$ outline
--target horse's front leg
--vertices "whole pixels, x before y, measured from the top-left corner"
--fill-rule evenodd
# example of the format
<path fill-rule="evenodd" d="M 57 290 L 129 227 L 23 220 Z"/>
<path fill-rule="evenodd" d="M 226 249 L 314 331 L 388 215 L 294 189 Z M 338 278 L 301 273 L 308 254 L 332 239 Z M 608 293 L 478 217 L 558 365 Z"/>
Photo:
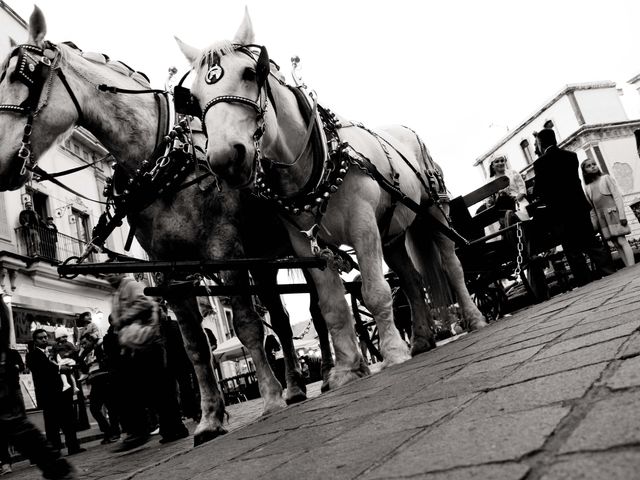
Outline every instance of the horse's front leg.
<path fill-rule="evenodd" d="M 276 378 L 268 362 L 264 347 L 264 330 L 261 318 L 255 310 L 251 296 L 246 294 L 231 296 L 231 304 L 233 315 L 233 323 L 235 331 L 240 341 L 249 351 L 255 366 L 259 390 L 264 403 L 263 414 L 271 413 L 285 407 L 285 403 L 282 398 L 282 387 Z M 229 272 L 224 275 L 225 282 L 240 287 L 249 287 L 248 274 L 239 272 Z"/>
<path fill-rule="evenodd" d="M 401 337 L 393 321 L 393 315 L 391 289 L 384 277 L 382 246 L 375 215 L 368 205 L 356 210 L 360 213 L 353 217 L 350 227 L 350 234 L 360 268 L 362 281 L 362 297 L 366 307 L 372 314 L 378 328 L 380 339 L 380 348 L 384 361 L 385 366 L 401 363 L 410 358 L 408 347 Z"/>
<path fill-rule="evenodd" d="M 202 320 L 195 297 L 181 300 L 166 298 L 177 318 L 186 349 L 193 364 L 199 385 L 201 401 L 201 419 L 194 433 L 194 446 L 199 445 L 227 432 L 222 426 L 225 410 L 223 398 L 217 387 L 217 382 L 211 362 L 211 350 L 205 333 L 201 325 Z"/>
<path fill-rule="evenodd" d="M 397 275 L 400 283 L 400 287 L 406 295 L 410 305 L 412 322 L 411 354 L 416 355 L 436 347 L 433 331 L 434 326 L 431 313 L 425 299 L 422 277 L 413 264 L 407 252 L 405 245 L 405 237 L 404 235 L 384 248 L 385 259 L 390 267 Z"/>
<path fill-rule="evenodd" d="M 259 298 L 270 313 L 271 325 L 280 340 L 285 362 L 286 378 L 286 391 L 285 400 L 287 404 L 297 403 L 306 399 L 306 386 L 294 344 L 289 316 L 283 304 L 280 296 L 275 290 L 277 283 L 277 270 L 257 270 L 252 271 L 252 275 L 257 284 L 266 288 L 260 292 Z"/>
<path fill-rule="evenodd" d="M 321 355 L 321 371 L 322 379 L 321 392 L 325 392 L 329 390 L 329 380 L 331 370 L 334 366 L 333 356 L 330 345 L 329 334 L 326 323 L 319 306 L 319 299 L 317 290 L 312 277 L 308 270 L 303 269 L 303 273 L 310 289 L 309 296 L 309 308 L 312 319 L 318 338 Z"/>
<path fill-rule="evenodd" d="M 335 354 L 335 367 L 331 370 L 329 384 L 331 388 L 336 388 L 351 381 L 369 374 L 369 369 L 363 359 L 358 346 L 352 316 L 344 295 L 344 288 L 341 278 L 337 273 L 328 268 L 323 270 L 317 269 L 310 269 L 309 273 L 312 278 L 318 293 L 318 304 L 330 332 Z M 292 244 L 297 255 L 302 256 L 310 256 L 309 242 L 298 231 L 289 227 Z"/>

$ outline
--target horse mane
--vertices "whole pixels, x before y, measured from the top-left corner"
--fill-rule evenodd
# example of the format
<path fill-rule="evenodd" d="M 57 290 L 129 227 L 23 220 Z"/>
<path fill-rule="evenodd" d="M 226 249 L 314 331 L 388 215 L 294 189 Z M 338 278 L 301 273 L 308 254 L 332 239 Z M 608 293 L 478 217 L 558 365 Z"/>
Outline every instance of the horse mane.
<path fill-rule="evenodd" d="M 210 66 L 213 62 L 213 58 L 219 58 L 234 51 L 236 47 L 236 45 L 230 41 L 226 40 L 222 40 L 214 43 L 202 51 L 200 57 L 195 60 L 192 65 L 195 68 L 203 68 L 205 65 Z"/>
<path fill-rule="evenodd" d="M 147 75 L 141 72 L 136 71 L 123 62 L 116 60 L 112 60 L 105 54 L 93 52 L 84 52 L 72 42 L 67 41 L 62 43 L 60 46 L 66 46 L 74 53 L 89 61 L 97 64 L 104 65 L 116 72 L 130 78 L 135 81 L 143 87 L 150 88 L 150 81 Z M 59 51 L 64 52 L 62 48 Z"/>

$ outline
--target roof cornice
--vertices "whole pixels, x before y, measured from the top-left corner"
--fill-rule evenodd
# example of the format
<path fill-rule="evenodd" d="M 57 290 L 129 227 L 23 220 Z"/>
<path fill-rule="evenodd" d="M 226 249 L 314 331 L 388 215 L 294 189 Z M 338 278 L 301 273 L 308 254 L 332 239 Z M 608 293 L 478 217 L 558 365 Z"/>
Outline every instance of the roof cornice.
<path fill-rule="evenodd" d="M 488 151 L 484 154 L 476 159 L 473 166 L 477 166 L 493 154 L 499 148 L 515 136 L 547 110 L 564 96 L 571 92 L 582 90 L 591 90 L 616 87 L 616 83 L 612 81 L 601 81 L 599 82 L 593 82 L 574 84 L 568 84 L 550 100 L 534 113 L 530 116 L 515 129 L 506 135 Z"/>

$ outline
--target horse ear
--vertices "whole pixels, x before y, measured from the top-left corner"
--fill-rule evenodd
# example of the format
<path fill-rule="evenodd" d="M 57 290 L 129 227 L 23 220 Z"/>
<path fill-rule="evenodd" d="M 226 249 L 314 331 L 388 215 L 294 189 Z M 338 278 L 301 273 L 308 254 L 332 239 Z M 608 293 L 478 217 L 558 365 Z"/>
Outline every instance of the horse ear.
<path fill-rule="evenodd" d="M 266 47 L 262 46 L 260 54 L 257 62 L 256 69 L 256 77 L 258 88 L 262 88 L 268 77 L 270 70 L 270 62 L 268 53 Z"/>
<path fill-rule="evenodd" d="M 174 37 L 180 49 L 190 63 L 194 65 L 199 56 L 200 52 L 197 48 L 188 45 L 182 41 L 178 37 Z"/>
<path fill-rule="evenodd" d="M 253 26 L 248 11 L 248 7 L 245 7 L 245 12 L 243 20 L 241 24 L 234 37 L 233 43 L 244 45 L 255 44 Z"/>
<path fill-rule="evenodd" d="M 17 43 L 12 39 L 14 38 L 9 37 L 10 45 L 10 49 L 14 49 L 17 45 Z"/>
<path fill-rule="evenodd" d="M 34 5 L 34 9 L 30 17 L 29 22 L 29 43 L 38 46 L 42 46 L 43 41 L 46 33 L 46 24 L 43 12 L 42 12 L 38 6 Z"/>

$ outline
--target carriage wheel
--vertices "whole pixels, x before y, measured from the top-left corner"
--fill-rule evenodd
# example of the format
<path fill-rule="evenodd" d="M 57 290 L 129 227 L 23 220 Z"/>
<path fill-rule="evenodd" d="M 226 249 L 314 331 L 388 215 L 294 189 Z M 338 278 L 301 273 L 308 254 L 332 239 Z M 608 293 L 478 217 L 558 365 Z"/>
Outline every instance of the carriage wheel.
<path fill-rule="evenodd" d="M 529 263 L 528 268 L 523 269 L 520 276 L 525 288 L 535 303 L 538 303 L 550 299 L 550 294 L 544 269 L 545 260 L 541 258 L 534 258 Z"/>

